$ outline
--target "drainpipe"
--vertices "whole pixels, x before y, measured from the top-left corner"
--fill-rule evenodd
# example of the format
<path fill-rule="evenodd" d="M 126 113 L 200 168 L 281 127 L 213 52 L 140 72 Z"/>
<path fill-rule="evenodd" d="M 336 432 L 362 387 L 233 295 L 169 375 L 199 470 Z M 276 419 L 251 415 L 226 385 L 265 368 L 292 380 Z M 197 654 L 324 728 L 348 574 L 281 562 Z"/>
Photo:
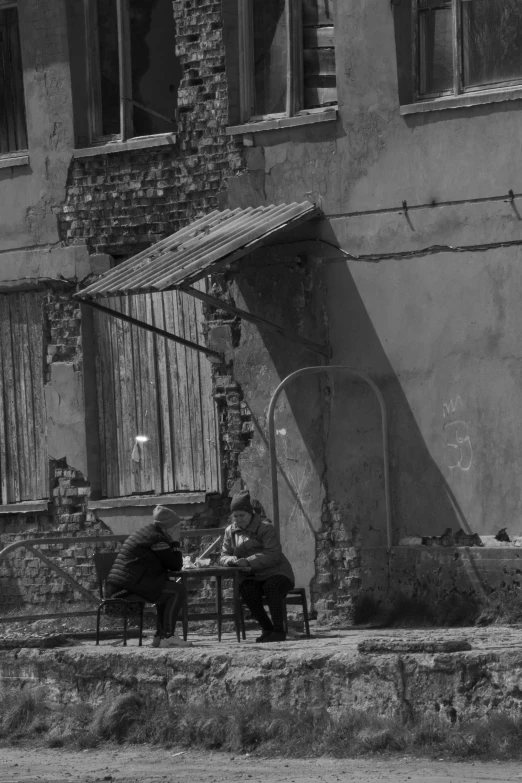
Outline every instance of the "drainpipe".
<path fill-rule="evenodd" d="M 278 399 L 282 391 L 295 379 L 303 375 L 337 371 L 346 372 L 361 379 L 371 387 L 377 397 L 381 412 L 382 436 L 383 441 L 386 524 L 388 549 L 392 547 L 392 530 L 389 461 L 388 425 L 386 408 L 383 396 L 379 388 L 371 378 L 364 373 L 344 365 L 324 366 L 305 367 L 294 372 L 285 378 L 276 389 L 271 399 L 268 411 L 268 426 L 271 480 L 273 507 L 273 521 L 276 532 L 279 538 L 280 530 L 279 499 L 277 469 L 277 460 L 275 430 L 275 410 Z"/>

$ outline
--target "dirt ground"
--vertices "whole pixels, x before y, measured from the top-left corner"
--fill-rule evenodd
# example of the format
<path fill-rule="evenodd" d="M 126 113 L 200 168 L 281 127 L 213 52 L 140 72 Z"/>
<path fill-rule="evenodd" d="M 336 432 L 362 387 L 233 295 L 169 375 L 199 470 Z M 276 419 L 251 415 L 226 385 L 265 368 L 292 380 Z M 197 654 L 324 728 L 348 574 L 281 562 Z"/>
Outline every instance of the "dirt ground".
<path fill-rule="evenodd" d="M 522 767 L 516 763 L 486 763 L 476 762 L 462 763 L 421 760 L 397 756 L 389 759 L 369 760 L 340 760 L 327 758 L 294 760 L 265 758 L 201 752 L 153 749 L 142 746 L 130 748 L 109 748 L 75 752 L 60 750 L 28 748 L 0 748 L 0 783 L 96 783 L 101 780 L 116 783 L 233 783 L 238 780 L 247 783 L 337 783 L 343 781 L 354 783 L 376 783 L 381 780 L 390 783 L 474 783 L 516 781 L 522 780 Z"/>

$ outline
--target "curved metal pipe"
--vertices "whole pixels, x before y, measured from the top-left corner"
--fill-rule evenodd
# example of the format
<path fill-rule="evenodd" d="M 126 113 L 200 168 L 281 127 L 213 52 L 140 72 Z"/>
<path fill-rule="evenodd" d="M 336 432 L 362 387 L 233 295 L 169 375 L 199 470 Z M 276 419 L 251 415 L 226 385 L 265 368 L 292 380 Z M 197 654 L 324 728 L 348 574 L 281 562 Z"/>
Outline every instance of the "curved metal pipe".
<path fill-rule="evenodd" d="M 390 549 L 392 545 L 392 531 L 389 458 L 388 423 L 384 398 L 380 390 L 373 380 L 364 373 L 344 365 L 325 366 L 323 365 L 303 368 L 294 372 L 285 378 L 276 389 L 271 399 L 268 411 L 268 424 L 271 482 L 273 503 L 273 521 L 278 537 L 280 532 L 278 483 L 277 470 L 277 461 L 275 431 L 275 408 L 280 394 L 288 384 L 301 375 L 335 371 L 343 371 L 360 378 L 372 388 L 379 402 L 381 413 L 384 463 L 384 473 L 385 495 L 387 542 Z"/>

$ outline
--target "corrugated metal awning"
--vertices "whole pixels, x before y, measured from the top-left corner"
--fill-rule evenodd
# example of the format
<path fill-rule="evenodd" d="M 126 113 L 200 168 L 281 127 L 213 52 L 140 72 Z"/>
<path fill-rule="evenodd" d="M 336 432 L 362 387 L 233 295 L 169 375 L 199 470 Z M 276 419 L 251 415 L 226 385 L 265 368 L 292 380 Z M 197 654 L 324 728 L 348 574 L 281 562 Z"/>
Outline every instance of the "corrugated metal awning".
<path fill-rule="evenodd" d="M 221 211 L 214 211 L 140 253 L 106 273 L 97 281 L 76 295 L 84 299 L 162 291 L 179 286 L 185 286 L 229 265 L 261 246 L 270 243 L 279 233 L 293 228 L 318 214 L 318 209 L 311 203 L 306 201 L 301 203 Z"/>

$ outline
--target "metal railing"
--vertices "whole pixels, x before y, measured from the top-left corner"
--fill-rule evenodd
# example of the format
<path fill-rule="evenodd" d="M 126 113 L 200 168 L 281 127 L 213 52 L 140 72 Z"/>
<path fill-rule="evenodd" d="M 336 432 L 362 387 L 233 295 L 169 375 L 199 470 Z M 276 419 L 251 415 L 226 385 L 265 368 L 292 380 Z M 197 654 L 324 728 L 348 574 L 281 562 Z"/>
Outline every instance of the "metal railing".
<path fill-rule="evenodd" d="M 85 543 L 89 543 L 100 546 L 111 542 L 124 541 L 129 535 L 111 535 L 83 536 L 44 537 L 21 540 L 12 543 L 0 550 L 0 564 L 10 554 L 20 548 L 25 548 L 72 586 L 77 593 L 94 606 L 98 605 L 100 601 L 99 596 L 89 591 L 65 570 L 36 547 Z M 0 617 L 0 623 L 62 618 L 63 617 L 79 617 L 95 615 L 95 609 L 91 611 L 24 615 L 4 617 Z M 203 536 L 222 534 L 226 528 L 206 528 L 202 529 L 184 530 L 182 534 L 184 538 L 195 538 Z"/>
<path fill-rule="evenodd" d="M 277 452 L 275 426 L 275 414 L 278 398 L 287 385 L 297 378 L 309 374 L 329 373 L 341 371 L 360 379 L 372 389 L 378 401 L 381 415 L 382 441 L 384 464 L 384 485 L 387 543 L 389 549 L 392 545 L 392 522 L 389 459 L 389 439 L 387 413 L 384 398 L 378 386 L 367 374 L 346 365 L 322 365 L 303 368 L 288 375 L 277 387 L 270 402 L 268 412 L 268 427 L 271 481 L 273 507 L 273 523 L 278 536 L 280 535 L 280 518 L 277 461 Z"/>

